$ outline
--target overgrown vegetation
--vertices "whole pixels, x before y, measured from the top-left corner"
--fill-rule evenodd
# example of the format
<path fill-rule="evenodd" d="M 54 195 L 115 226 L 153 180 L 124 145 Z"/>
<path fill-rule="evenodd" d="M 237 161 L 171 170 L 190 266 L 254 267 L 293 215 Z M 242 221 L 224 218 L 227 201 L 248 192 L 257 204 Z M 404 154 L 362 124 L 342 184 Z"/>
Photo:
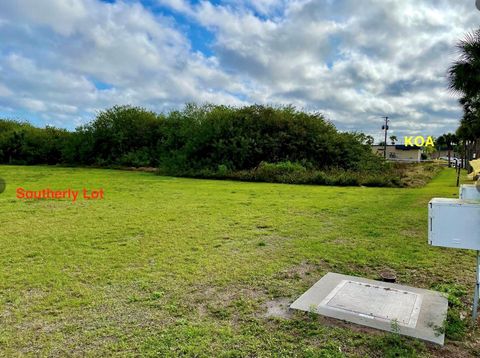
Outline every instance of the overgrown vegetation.
<path fill-rule="evenodd" d="M 338 185 L 399 186 L 400 178 L 391 165 L 372 153 L 369 144 L 370 138 L 360 133 L 341 133 L 319 113 L 304 113 L 292 107 L 277 108 L 257 105 L 238 108 L 213 105 L 198 106 L 190 104 L 180 111 L 174 111 L 167 114 L 156 114 L 141 108 L 126 106 L 119 106 L 100 112 L 92 122 L 78 128 L 74 132 L 48 127 L 44 129 L 36 128 L 26 123 L 11 121 L 0 121 L 0 163 L 15 164 L 56 164 L 110 167 L 114 166 L 159 167 L 162 173 L 167 175 L 292 183 Z"/>
<path fill-rule="evenodd" d="M 384 164 L 385 172 L 376 171 L 359 171 L 347 170 L 339 168 L 322 170 L 307 167 L 299 163 L 288 162 L 268 163 L 263 161 L 255 168 L 248 170 L 242 170 L 236 171 L 230 170 L 224 166 L 219 166 L 218 171 L 206 170 L 201 170 L 194 172 L 183 173 L 184 176 L 205 178 L 224 179 L 248 181 L 296 184 L 331 185 L 342 186 L 355 186 L 392 187 L 401 186 L 400 173 L 394 167 L 387 163 Z"/>
<path fill-rule="evenodd" d="M 400 187 L 421 187 L 425 185 L 433 178 L 442 170 L 442 166 L 437 163 L 394 163 L 394 169 L 397 174 L 400 178 Z"/>

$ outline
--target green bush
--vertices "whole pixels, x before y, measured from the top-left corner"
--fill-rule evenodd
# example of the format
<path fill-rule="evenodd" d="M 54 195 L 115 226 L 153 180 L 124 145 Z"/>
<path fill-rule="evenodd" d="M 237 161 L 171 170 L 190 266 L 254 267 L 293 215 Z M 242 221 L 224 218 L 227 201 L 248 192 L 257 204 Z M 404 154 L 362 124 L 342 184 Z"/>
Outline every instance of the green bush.
<path fill-rule="evenodd" d="M 382 175 L 378 173 L 359 173 L 355 171 L 342 170 L 338 169 L 324 171 L 309 169 L 305 168 L 302 164 L 289 162 L 271 163 L 262 162 L 259 167 L 249 170 L 232 171 L 228 170 L 226 166 L 220 166 L 217 171 L 206 169 L 188 172 L 184 172 L 183 175 L 192 177 L 203 178 L 225 179 L 247 181 L 259 181 L 277 183 L 304 184 L 346 186 L 357 186 L 361 185 L 387 187 L 398 186 L 399 179 L 394 172 L 389 172 Z"/>
<path fill-rule="evenodd" d="M 0 120 L 0 163 L 90 165 L 105 167 L 158 166 L 160 174 L 195 177 L 306 184 L 390 186 L 395 184 L 394 168 L 371 152 L 368 137 L 360 133 L 341 133 L 319 113 L 306 113 L 291 107 L 276 107 L 255 105 L 238 108 L 225 106 L 188 104 L 181 110 L 159 115 L 139 107 L 125 106 L 116 106 L 100 112 L 93 121 L 78 128 L 73 132 L 48 127 L 43 129 L 19 122 Z"/>
<path fill-rule="evenodd" d="M 342 186 L 356 186 L 360 185 L 360 182 L 357 174 L 358 173 L 341 170 L 335 170 L 328 173 L 330 178 L 331 185 Z"/>
<path fill-rule="evenodd" d="M 218 176 L 222 177 L 226 177 L 228 175 L 229 171 L 228 167 L 224 164 L 220 164 L 218 167 L 217 174 L 218 172 Z"/>
<path fill-rule="evenodd" d="M 282 107 L 278 108 L 256 105 L 239 108 L 212 105 L 198 106 L 192 104 L 186 106 L 183 111 L 174 111 L 164 118 L 165 138 L 161 145 L 160 167 L 168 173 L 178 175 L 190 171 L 197 172 L 207 168 L 216 171 L 219 165 L 225 165 L 232 171 L 250 170 L 259 167 L 261 162 L 274 163 L 299 163 L 308 170 L 313 169 L 319 170 L 337 167 L 346 170 L 362 170 L 373 168 L 380 170 L 384 162 L 372 153 L 370 146 L 364 143 L 365 136 L 353 133 L 341 133 L 319 113 L 307 113 L 299 111 L 292 107 Z M 291 180 L 291 173 L 284 174 L 284 180 Z M 260 172 L 261 177 L 273 174 Z"/>
<path fill-rule="evenodd" d="M 146 148 L 141 148 L 143 149 L 134 150 L 122 155 L 119 161 L 119 164 L 124 166 L 135 167 L 146 167 L 150 165 L 150 160 L 148 152 Z"/>
<path fill-rule="evenodd" d="M 370 174 L 372 175 L 365 176 L 364 180 L 362 180 L 362 185 L 369 187 L 386 187 L 397 186 L 401 183 L 400 182 L 398 177 L 391 177 L 390 175 Z"/>
<path fill-rule="evenodd" d="M 254 172 L 255 178 L 258 181 L 272 182 L 287 183 L 301 183 L 306 182 L 307 171 L 305 167 L 298 163 L 293 163 L 288 161 L 286 162 L 273 163 L 261 162 Z"/>

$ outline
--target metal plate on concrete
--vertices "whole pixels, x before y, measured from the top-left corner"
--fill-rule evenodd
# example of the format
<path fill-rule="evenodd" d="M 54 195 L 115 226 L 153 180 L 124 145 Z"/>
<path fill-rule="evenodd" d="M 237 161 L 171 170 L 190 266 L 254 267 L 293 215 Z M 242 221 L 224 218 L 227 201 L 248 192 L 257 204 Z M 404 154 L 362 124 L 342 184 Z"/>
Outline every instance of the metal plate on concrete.
<path fill-rule="evenodd" d="M 394 320 L 399 324 L 411 327 L 415 327 L 417 322 L 419 311 L 421 306 L 422 296 L 413 292 L 371 284 L 348 280 L 342 280 L 320 304 L 320 306 L 325 306 L 332 309 L 347 311 L 368 317 L 389 322 Z"/>
<path fill-rule="evenodd" d="M 290 308 L 317 313 L 327 316 L 387 331 L 394 331 L 398 333 L 443 345 L 444 340 L 443 327 L 448 307 L 447 299 L 437 292 L 389 283 L 332 273 L 328 273 L 290 306 Z"/>

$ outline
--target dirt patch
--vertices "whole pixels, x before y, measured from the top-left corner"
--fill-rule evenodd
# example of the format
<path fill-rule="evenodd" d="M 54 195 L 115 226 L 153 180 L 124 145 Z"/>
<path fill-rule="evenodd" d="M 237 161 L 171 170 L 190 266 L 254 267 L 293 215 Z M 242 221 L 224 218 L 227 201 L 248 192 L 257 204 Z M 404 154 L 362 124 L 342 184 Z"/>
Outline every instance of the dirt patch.
<path fill-rule="evenodd" d="M 340 262 L 333 265 L 331 271 L 347 275 L 362 277 L 375 280 L 381 280 L 380 276 L 380 272 L 386 270 L 391 269 L 387 266 L 373 265 L 372 266 L 353 263 L 348 262 L 340 263 Z"/>
<path fill-rule="evenodd" d="M 351 239 L 343 238 L 336 238 L 327 242 L 330 244 L 336 245 L 344 247 L 351 245 L 352 243 Z"/>
<path fill-rule="evenodd" d="M 405 268 L 397 273 L 397 283 L 406 284 L 412 286 L 428 289 L 431 289 L 433 282 L 440 283 L 445 282 L 445 278 L 438 274 L 440 271 L 429 270 L 425 270 L 414 268 Z"/>
<path fill-rule="evenodd" d="M 429 346 L 429 353 L 434 357 L 438 357 L 463 358 L 480 357 L 480 348 L 477 344 L 477 347 L 470 350 L 462 344 L 457 345 L 450 342 L 447 342 L 445 346 L 441 347 L 435 346 Z"/>
<path fill-rule="evenodd" d="M 147 172 L 154 173 L 158 172 L 158 168 L 152 167 L 122 167 L 119 169 L 123 170 L 132 171 Z"/>
<path fill-rule="evenodd" d="M 292 300 L 288 298 L 279 298 L 279 299 L 268 301 L 265 304 L 266 312 L 264 316 L 269 318 L 273 317 L 274 318 L 290 319 L 293 315 L 293 314 L 289 307 L 292 302 Z"/>
<path fill-rule="evenodd" d="M 276 248 L 282 245 L 291 240 L 291 238 L 282 236 L 274 235 L 269 235 L 267 236 L 263 236 L 259 238 L 259 242 L 258 246 L 266 246 L 270 248 Z"/>
<path fill-rule="evenodd" d="M 268 294 L 260 289 L 255 289 L 250 287 L 235 285 L 219 287 L 197 287 L 186 296 L 191 297 L 186 305 L 189 311 L 192 310 L 196 312 L 199 317 L 211 316 L 217 319 L 226 319 L 230 320 L 234 323 L 243 317 L 254 316 L 261 310 L 261 303 L 265 301 Z"/>
<path fill-rule="evenodd" d="M 325 262 L 319 263 L 315 263 L 304 261 L 296 265 L 291 267 L 278 273 L 275 278 L 282 279 L 302 279 L 311 278 L 312 274 L 317 273 L 324 270 L 323 269 L 327 266 Z"/>
<path fill-rule="evenodd" d="M 423 234 L 423 228 L 409 228 L 402 230 L 400 233 L 401 236 L 408 237 L 421 237 Z M 423 201 L 422 204 L 423 205 L 424 205 Z"/>

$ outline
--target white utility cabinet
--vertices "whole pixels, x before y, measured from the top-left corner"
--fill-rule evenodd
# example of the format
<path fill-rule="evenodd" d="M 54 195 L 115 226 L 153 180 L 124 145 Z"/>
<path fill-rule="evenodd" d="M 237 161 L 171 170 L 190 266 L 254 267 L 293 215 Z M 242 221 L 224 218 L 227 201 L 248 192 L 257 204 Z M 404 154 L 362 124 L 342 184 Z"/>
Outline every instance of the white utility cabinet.
<path fill-rule="evenodd" d="M 428 235 L 429 245 L 463 249 L 480 250 L 480 202 L 468 200 L 441 198 L 433 198 L 428 205 Z"/>
<path fill-rule="evenodd" d="M 474 184 L 464 184 L 460 186 L 460 199 L 465 200 L 475 200 L 480 201 L 480 185 L 478 186 Z"/>

